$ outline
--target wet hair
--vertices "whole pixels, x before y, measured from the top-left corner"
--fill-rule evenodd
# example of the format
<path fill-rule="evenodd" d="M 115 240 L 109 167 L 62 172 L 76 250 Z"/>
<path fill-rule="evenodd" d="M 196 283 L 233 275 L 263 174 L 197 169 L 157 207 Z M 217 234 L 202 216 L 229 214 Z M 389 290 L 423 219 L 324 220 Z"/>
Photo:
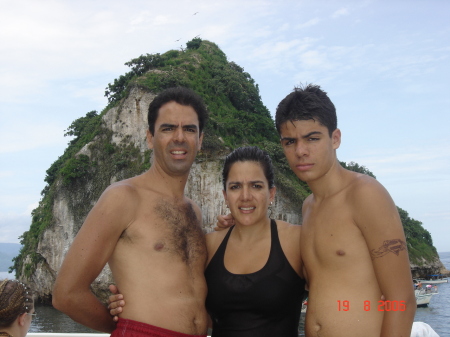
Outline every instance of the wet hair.
<path fill-rule="evenodd" d="M 30 313 L 34 307 L 34 304 L 32 290 L 26 285 L 15 280 L 4 279 L 0 281 L 0 328 L 10 327 L 17 318 L 20 315 L 24 313 Z"/>
<path fill-rule="evenodd" d="M 197 114 L 199 122 L 199 133 L 201 133 L 207 120 L 208 114 L 206 107 L 201 97 L 192 90 L 184 87 L 173 87 L 165 90 L 158 94 L 150 104 L 148 110 L 148 120 L 149 130 L 152 135 L 154 135 L 156 121 L 159 113 L 159 109 L 165 104 L 173 101 L 181 105 L 192 107 Z"/>
<path fill-rule="evenodd" d="M 225 159 L 225 160 L 222 172 L 223 187 L 226 191 L 226 184 L 231 167 L 234 163 L 239 162 L 245 162 L 250 161 L 255 162 L 260 164 L 263 170 L 265 176 L 268 182 L 269 188 L 275 187 L 274 178 L 274 170 L 272 162 L 270 157 L 267 152 L 255 146 L 251 147 L 241 147 L 236 149 L 229 154 Z"/>
<path fill-rule="evenodd" d="M 321 89 L 318 85 L 309 84 L 306 86 L 302 86 L 294 88 L 294 91 L 286 96 L 279 104 L 276 111 L 275 122 L 278 133 L 281 134 L 280 128 L 282 124 L 290 121 L 311 120 L 317 121 L 328 129 L 331 138 L 332 133 L 337 127 L 337 119 L 335 106 L 328 97 L 326 92 Z"/>

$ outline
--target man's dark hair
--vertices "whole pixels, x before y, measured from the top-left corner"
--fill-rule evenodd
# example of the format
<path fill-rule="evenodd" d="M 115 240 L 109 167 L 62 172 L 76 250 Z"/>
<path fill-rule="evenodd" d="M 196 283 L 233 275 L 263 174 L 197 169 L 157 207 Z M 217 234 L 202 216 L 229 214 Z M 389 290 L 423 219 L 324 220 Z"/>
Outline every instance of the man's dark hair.
<path fill-rule="evenodd" d="M 201 133 L 208 117 L 208 113 L 202 98 L 192 90 L 184 87 L 176 87 L 172 88 L 169 88 L 158 94 L 150 104 L 148 110 L 148 120 L 149 130 L 152 135 L 154 135 L 156 119 L 158 118 L 159 110 L 163 105 L 172 101 L 185 106 L 189 106 L 193 108 L 197 114 L 199 122 L 199 133 Z"/>
<path fill-rule="evenodd" d="M 229 154 L 225 159 L 225 160 L 222 172 L 222 177 L 224 190 L 226 190 L 226 184 L 231 167 L 234 163 L 239 162 L 244 162 L 251 161 L 260 164 L 263 170 L 265 176 L 268 182 L 269 189 L 275 186 L 274 181 L 274 170 L 272 162 L 270 157 L 268 153 L 261 149 L 255 146 L 250 147 L 241 147 L 236 149 Z"/>
<path fill-rule="evenodd" d="M 294 91 L 285 97 L 279 104 L 276 111 L 275 122 L 278 133 L 281 133 L 280 130 L 281 125 L 289 121 L 313 120 L 328 128 L 330 136 L 337 127 L 337 119 L 335 106 L 328 97 L 326 92 L 322 90 L 319 85 L 308 84 L 307 86 L 294 88 Z"/>

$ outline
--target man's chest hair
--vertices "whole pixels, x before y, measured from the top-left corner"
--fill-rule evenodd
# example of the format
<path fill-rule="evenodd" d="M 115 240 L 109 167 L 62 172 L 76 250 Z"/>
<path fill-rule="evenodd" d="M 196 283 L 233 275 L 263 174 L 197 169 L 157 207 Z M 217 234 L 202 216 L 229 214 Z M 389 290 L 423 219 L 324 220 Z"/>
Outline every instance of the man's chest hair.
<path fill-rule="evenodd" d="M 181 256 L 183 262 L 189 262 L 205 255 L 205 245 L 204 236 L 200 226 L 200 222 L 190 202 L 181 202 L 175 203 L 162 200 L 154 207 L 157 226 L 163 235 L 165 243 L 171 251 Z"/>

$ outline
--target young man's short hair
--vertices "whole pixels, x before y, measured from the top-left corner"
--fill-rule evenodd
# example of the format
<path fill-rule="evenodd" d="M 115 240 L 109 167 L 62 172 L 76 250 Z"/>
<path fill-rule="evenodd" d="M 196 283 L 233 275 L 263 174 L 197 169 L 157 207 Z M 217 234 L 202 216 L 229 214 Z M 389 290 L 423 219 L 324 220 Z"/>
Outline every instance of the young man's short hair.
<path fill-rule="evenodd" d="M 276 111 L 275 122 L 278 133 L 280 133 L 280 129 L 281 125 L 289 121 L 314 120 L 327 127 L 330 136 L 337 127 L 337 119 L 335 107 L 325 92 L 318 85 L 308 84 L 307 86 L 301 87 L 296 87 L 293 92 L 286 96 L 279 104 Z"/>

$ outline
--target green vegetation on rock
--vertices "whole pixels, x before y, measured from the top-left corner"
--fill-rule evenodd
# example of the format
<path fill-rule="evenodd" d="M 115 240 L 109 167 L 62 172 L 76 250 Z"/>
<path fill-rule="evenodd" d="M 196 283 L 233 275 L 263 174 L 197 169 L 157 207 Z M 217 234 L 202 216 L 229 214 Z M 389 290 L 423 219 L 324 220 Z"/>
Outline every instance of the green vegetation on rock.
<path fill-rule="evenodd" d="M 214 43 L 196 38 L 193 43 L 188 43 L 188 48 L 183 51 L 172 50 L 162 54 L 151 54 L 143 55 L 126 63 L 132 70 L 121 76 L 112 83 L 108 85 L 105 94 L 111 104 L 115 104 L 125 97 L 133 86 L 137 86 L 155 93 L 167 88 L 175 86 L 184 86 L 192 89 L 202 96 L 211 114 L 205 129 L 205 138 L 204 150 L 220 151 L 224 145 L 232 149 L 245 144 L 250 145 L 259 144 L 264 141 L 278 142 L 278 137 L 270 113 L 261 100 L 258 87 L 248 73 L 241 67 L 233 62 L 228 62 L 226 56 Z M 221 141 L 216 141 L 220 137 Z"/>
<path fill-rule="evenodd" d="M 438 255 L 436 249 L 433 245 L 431 234 L 422 226 L 422 222 L 409 217 L 408 212 L 398 207 L 398 209 L 405 233 L 410 261 L 414 264 L 418 266 L 422 266 L 428 261 L 438 258 Z"/>

